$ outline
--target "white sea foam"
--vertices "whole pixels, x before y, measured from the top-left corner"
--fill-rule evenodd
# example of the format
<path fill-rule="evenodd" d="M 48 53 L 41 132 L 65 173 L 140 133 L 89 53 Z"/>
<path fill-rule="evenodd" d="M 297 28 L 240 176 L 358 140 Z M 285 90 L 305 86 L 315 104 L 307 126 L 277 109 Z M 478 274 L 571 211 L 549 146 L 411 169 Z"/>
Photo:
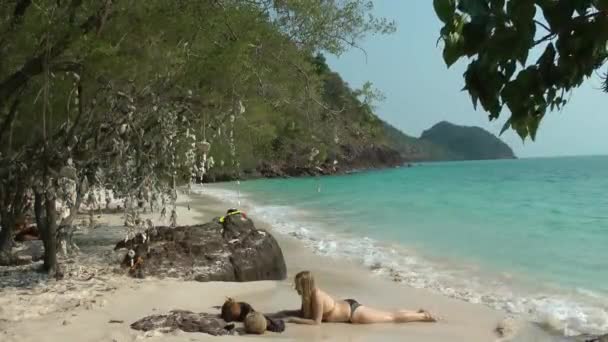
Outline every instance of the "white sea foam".
<path fill-rule="evenodd" d="M 370 238 L 336 233 L 314 220 L 313 216 L 306 212 L 290 206 L 276 205 L 260 205 L 254 202 L 248 194 L 219 187 L 206 185 L 193 187 L 192 191 L 213 197 L 230 205 L 237 205 L 248 210 L 248 214 L 270 224 L 275 232 L 295 237 L 317 254 L 326 256 L 353 260 L 367 267 L 375 274 L 389 277 L 393 280 L 417 288 L 426 288 L 447 296 L 485 305 L 514 314 L 524 315 L 530 319 L 545 324 L 567 336 L 577 335 L 582 333 L 595 334 L 608 334 L 608 298 L 586 289 L 578 289 L 572 293 L 555 289 L 543 291 L 513 285 L 517 277 L 511 274 L 499 274 L 495 277 L 475 272 L 477 267 L 464 267 L 457 269 L 452 265 L 444 265 L 426 259 L 400 245 L 383 243 Z"/>

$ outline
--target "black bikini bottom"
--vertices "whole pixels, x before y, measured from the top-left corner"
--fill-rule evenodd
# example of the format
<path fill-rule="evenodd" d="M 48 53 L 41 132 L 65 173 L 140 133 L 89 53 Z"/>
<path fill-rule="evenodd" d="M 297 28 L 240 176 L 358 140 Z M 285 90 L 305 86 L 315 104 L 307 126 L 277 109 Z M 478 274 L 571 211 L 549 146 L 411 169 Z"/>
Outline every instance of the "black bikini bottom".
<path fill-rule="evenodd" d="M 345 299 L 344 301 L 348 303 L 350 306 L 350 313 L 351 319 L 356 309 L 362 305 L 355 300 L 353 299 Z"/>

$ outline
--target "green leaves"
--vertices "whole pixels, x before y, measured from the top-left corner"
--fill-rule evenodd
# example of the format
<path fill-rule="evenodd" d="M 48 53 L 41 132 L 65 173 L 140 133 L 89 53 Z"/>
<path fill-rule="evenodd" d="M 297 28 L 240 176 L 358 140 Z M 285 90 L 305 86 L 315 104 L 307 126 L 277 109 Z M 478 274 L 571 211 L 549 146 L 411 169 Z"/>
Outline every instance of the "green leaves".
<path fill-rule="evenodd" d="M 556 55 L 556 51 L 552 43 L 548 44 L 540 58 L 538 59 L 537 64 L 542 75 L 543 80 L 545 87 L 551 87 L 556 80 L 557 72 L 554 62 Z"/>
<path fill-rule="evenodd" d="M 433 0 L 433 5 L 436 13 L 438 17 L 443 23 L 447 24 L 451 22 L 455 12 L 456 4 L 455 5 L 456 0 Z"/>
<path fill-rule="evenodd" d="M 575 10 L 580 16 L 584 16 L 588 14 L 590 10 L 591 5 L 592 7 L 593 0 L 573 0 L 571 1 Z"/>
<path fill-rule="evenodd" d="M 464 53 L 464 40 L 461 34 L 463 23 L 460 16 L 455 16 L 456 0 L 433 0 L 433 6 L 438 17 L 445 25 L 442 29 L 442 38 L 445 44 L 443 51 L 443 58 L 445 63 L 449 67 L 455 63 Z"/>
<path fill-rule="evenodd" d="M 465 41 L 463 35 L 463 31 L 465 24 L 464 18 L 459 14 L 455 13 L 452 17 L 451 21 L 444 26 L 441 30 L 441 37 L 444 42 L 443 58 L 445 63 L 449 67 L 455 63 L 459 58 L 465 55 Z"/>
<path fill-rule="evenodd" d="M 501 135 L 506 131 L 511 128 L 511 118 L 507 119 L 500 131 L 499 135 Z"/>
<path fill-rule="evenodd" d="M 463 29 L 464 47 L 463 45 L 464 53 L 469 57 L 477 53 L 479 49 L 483 44 L 486 38 L 487 32 L 487 21 L 482 18 L 477 17 L 470 22 L 464 25 Z"/>
<path fill-rule="evenodd" d="M 458 59 L 464 55 L 464 42 L 463 38 L 460 34 L 456 33 L 451 33 L 445 40 L 445 46 L 443 51 L 443 55 L 444 61 L 448 67 L 454 64 Z"/>
<path fill-rule="evenodd" d="M 602 91 L 605 91 L 603 92 L 608 93 L 608 72 L 607 74 L 606 72 L 601 75 L 602 81 Z"/>
<path fill-rule="evenodd" d="M 505 4 L 505 0 L 490 0 L 490 7 L 493 13 L 496 15 L 502 14 L 504 11 Z"/>
<path fill-rule="evenodd" d="M 506 4 L 507 11 L 507 15 L 513 23 L 518 36 L 517 43 L 513 48 L 516 53 L 517 59 L 522 66 L 525 66 L 528 57 L 529 51 L 534 41 L 536 30 L 536 26 L 533 20 L 536 12 L 536 8 L 534 2 L 529 0 L 511 0 Z"/>
<path fill-rule="evenodd" d="M 483 16 L 487 16 L 489 13 L 489 8 L 487 0 L 460 0 L 457 7 L 460 11 L 468 14 L 473 18 Z"/>
<path fill-rule="evenodd" d="M 507 14 L 516 26 L 530 26 L 534 17 L 536 12 L 536 8 L 534 2 L 530 0 L 510 0 L 507 4 Z"/>
<path fill-rule="evenodd" d="M 523 138 L 530 137 L 535 140 L 538 127 L 547 111 L 561 108 L 565 103 L 562 94 L 580 85 L 608 61 L 608 18 L 605 14 L 608 9 L 608 0 L 457 0 L 455 13 L 442 11 L 444 26 L 441 30 L 441 37 L 444 41 L 443 58 L 448 67 L 464 56 L 470 57 L 470 62 L 463 76 L 465 85 L 462 89 L 468 91 L 475 108 L 479 102 L 484 110 L 488 112 L 491 120 L 505 114 L 509 116 L 502 130 L 513 129 Z M 543 53 L 534 61 L 529 61 L 531 49 L 538 49 Z M 604 79 L 603 86 L 608 93 L 608 79 Z M 435 2 L 436 11 L 442 8 Z"/>
<path fill-rule="evenodd" d="M 498 117 L 501 109 L 501 105 L 499 99 L 499 92 L 504 83 L 504 78 L 501 73 L 496 70 L 492 70 L 491 66 L 477 60 L 471 63 L 470 63 L 464 75 L 466 85 L 465 88 L 469 93 L 476 108 L 476 106 L 478 99 L 485 111 L 489 112 L 492 118 Z"/>
<path fill-rule="evenodd" d="M 49 146 L 47 160 L 53 160 L 53 168 L 59 170 L 69 156 L 79 168 L 82 164 L 99 164 L 103 172 L 124 194 L 146 182 L 159 185 L 177 175 L 180 179 L 189 180 L 196 155 L 192 151 L 202 139 L 214 143 L 211 152 L 219 164 L 244 165 L 246 159 L 253 168 L 259 160 L 270 155 L 268 147 L 286 121 L 295 123 L 290 142 L 281 158 L 301 153 L 292 147 L 312 143 L 311 131 L 328 147 L 337 128 L 340 139 L 370 142 L 372 132 L 380 126 L 370 114 L 371 101 L 380 95 L 366 84 L 363 104 L 340 78 L 331 94 L 325 83 L 332 73 L 321 58 L 311 64 L 310 51 L 342 52 L 369 33 L 390 33 L 395 27 L 390 21 L 373 17 L 371 0 L 313 1 L 290 0 L 180 1 L 149 0 L 142 1 L 43 1 L 24 12 L 18 27 L 3 33 L 0 61 L 0 79 L 10 82 L 12 73 L 27 74 L 27 81 L 5 104 L 19 104 L 10 150 L 27 156 L 26 165 L 37 171 L 39 158 L 48 150 L 39 148 L 44 131 L 44 146 Z M 2 23 L 8 24 L 14 6 L 5 1 Z M 340 119 L 331 117 L 321 124 L 320 115 L 340 111 Z M 363 132 L 353 139 L 352 126 Z M 0 146 L 7 146 L 6 139 L 0 136 Z M 41 63 L 48 64 L 50 72 L 44 72 Z M 94 27 L 84 34 L 82 27 Z M 1 147 L 0 159 L 7 155 Z M 322 156 L 326 149 L 317 145 Z M 450 21 L 455 11 L 453 0 Z M 243 115 L 242 102 L 248 110 Z"/>
<path fill-rule="evenodd" d="M 539 6 L 542 10 L 545 21 L 549 24 L 550 27 L 553 32 L 558 32 L 568 25 L 571 20 L 574 13 L 574 7 L 571 1 L 567 1 L 539 0 Z"/>
<path fill-rule="evenodd" d="M 594 0 L 593 3 L 594 7 L 595 6 L 599 9 L 603 11 L 607 11 L 608 9 L 608 0 Z"/>
<path fill-rule="evenodd" d="M 506 80 L 509 80 L 511 78 L 515 71 L 516 67 L 516 62 L 513 60 L 508 60 L 505 64 L 503 68 L 503 73 L 505 77 Z"/>

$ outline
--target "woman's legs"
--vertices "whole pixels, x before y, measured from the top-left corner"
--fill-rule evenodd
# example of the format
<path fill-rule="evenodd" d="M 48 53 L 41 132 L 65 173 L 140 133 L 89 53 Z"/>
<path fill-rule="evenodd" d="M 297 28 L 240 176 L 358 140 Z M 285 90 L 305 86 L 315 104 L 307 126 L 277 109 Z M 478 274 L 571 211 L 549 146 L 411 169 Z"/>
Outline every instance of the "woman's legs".
<path fill-rule="evenodd" d="M 427 312 L 423 310 L 415 311 L 405 310 L 401 310 L 394 312 L 383 311 L 364 306 L 360 306 L 355 311 L 351 318 L 351 323 L 360 324 L 383 323 L 396 323 L 419 322 L 435 322 L 436 320 Z"/>
<path fill-rule="evenodd" d="M 426 310 L 421 309 L 417 311 L 405 310 L 400 310 L 395 313 L 396 321 L 397 323 L 416 322 L 435 322 L 438 320 Z"/>

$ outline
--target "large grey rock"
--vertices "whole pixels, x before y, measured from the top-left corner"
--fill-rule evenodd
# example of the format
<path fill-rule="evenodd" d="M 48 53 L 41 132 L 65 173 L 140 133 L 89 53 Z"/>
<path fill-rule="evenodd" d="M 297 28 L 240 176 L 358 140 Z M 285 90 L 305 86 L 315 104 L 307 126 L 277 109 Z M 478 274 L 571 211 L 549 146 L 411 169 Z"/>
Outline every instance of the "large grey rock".
<path fill-rule="evenodd" d="M 136 237 L 126 242 L 122 241 L 117 244 L 117 248 L 127 247 L 135 252 L 135 260 L 141 260 L 140 270 L 131 274 L 139 276 L 143 274 L 164 277 L 176 277 L 201 281 L 236 281 L 281 280 L 286 278 L 286 267 L 282 252 L 277 242 L 268 231 L 256 229 L 252 220 L 237 213 L 227 217 L 222 225 L 217 218 L 206 224 L 173 228 L 167 227 L 157 227 L 147 230 L 145 238 Z M 130 267 L 130 257 L 126 254 L 122 265 Z"/>

